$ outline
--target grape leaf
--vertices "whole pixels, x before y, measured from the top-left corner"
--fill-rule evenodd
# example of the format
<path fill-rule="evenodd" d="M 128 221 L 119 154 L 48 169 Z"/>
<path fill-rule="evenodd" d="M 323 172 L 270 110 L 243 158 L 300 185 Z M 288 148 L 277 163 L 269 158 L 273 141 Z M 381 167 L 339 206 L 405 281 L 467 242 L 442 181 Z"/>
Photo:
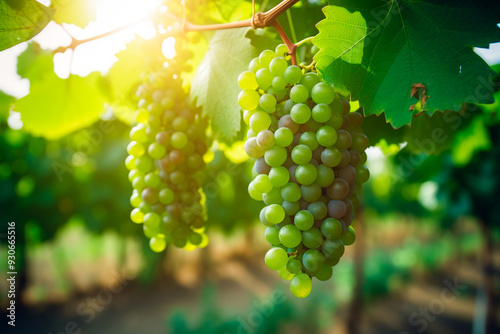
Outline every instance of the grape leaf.
<path fill-rule="evenodd" d="M 96 1 L 80 0 L 55 0 L 51 2 L 56 9 L 53 19 L 56 23 L 63 23 L 74 24 L 80 27 L 84 28 L 91 21 L 95 20 L 96 16 L 96 7 L 97 3 Z"/>
<path fill-rule="evenodd" d="M 1 91 L 0 92 L 0 120 L 3 120 L 8 118 L 9 112 L 11 104 L 15 101 L 15 98 Z"/>
<path fill-rule="evenodd" d="M 54 10 L 45 6 L 34 0 L 5 0 L 0 2 L 0 51 L 7 49 L 22 42 L 29 40 L 40 32 L 50 21 L 54 14 Z"/>
<path fill-rule="evenodd" d="M 42 79 L 45 74 L 53 72 L 53 53 L 42 49 L 40 47 L 37 43 L 32 43 L 30 42 L 27 49 L 18 56 L 17 63 L 17 72 L 21 77 L 29 79 L 32 84 L 34 81 Z"/>
<path fill-rule="evenodd" d="M 135 96 L 135 91 L 138 85 L 141 81 L 141 75 L 148 71 L 154 71 L 151 67 L 154 64 L 161 64 L 164 57 L 161 52 L 161 41 L 154 39 L 146 40 L 138 37 L 126 45 L 126 49 L 119 52 L 116 56 L 118 59 L 110 69 L 106 78 L 108 79 L 112 93 L 114 97 L 112 106 L 114 113 L 119 119 L 128 124 L 133 124 L 133 112 L 131 96 Z"/>
<path fill-rule="evenodd" d="M 201 63 L 191 85 L 190 99 L 196 102 L 198 106 L 203 106 L 203 113 L 209 116 L 214 131 L 222 141 L 230 141 L 240 129 L 241 112 L 237 102 L 237 97 L 240 91 L 237 82 L 238 74 L 248 69 L 248 65 L 252 58 L 257 56 L 261 50 L 268 48 L 274 49 L 279 42 L 268 35 L 260 34 L 248 28 L 217 31 L 210 41 L 207 53 Z"/>
<path fill-rule="evenodd" d="M 24 125 L 24 130 L 36 136 L 42 136 L 48 139 L 57 139 L 74 131 L 88 126 L 97 120 L 104 109 L 104 98 L 99 89 L 100 74 L 95 72 L 85 77 L 72 75 L 67 79 L 61 79 L 53 73 L 45 75 L 41 80 L 35 82 L 31 85 L 29 94 L 15 102 L 13 109 L 21 113 L 21 118 Z"/>
<path fill-rule="evenodd" d="M 422 1 L 400 0 L 330 0 L 335 5 L 323 8 L 326 18 L 317 25 L 319 33 L 312 42 L 321 49 L 315 57 L 318 70 L 325 80 L 335 85 L 336 89 L 344 95 L 351 94 L 353 99 L 359 99 L 367 115 L 385 113 L 386 119 L 396 128 L 411 122 L 413 113 L 409 109 L 418 99 L 410 97 L 413 85 L 422 84 L 426 89 L 427 99 L 421 110 L 433 113 L 438 110 L 459 110 L 463 101 L 478 103 L 493 103 L 491 81 L 493 73 L 483 60 L 472 51 L 473 46 L 488 47 L 490 43 L 500 41 L 500 30 L 498 26 L 500 10 L 495 1 L 472 2 L 463 0 Z"/>

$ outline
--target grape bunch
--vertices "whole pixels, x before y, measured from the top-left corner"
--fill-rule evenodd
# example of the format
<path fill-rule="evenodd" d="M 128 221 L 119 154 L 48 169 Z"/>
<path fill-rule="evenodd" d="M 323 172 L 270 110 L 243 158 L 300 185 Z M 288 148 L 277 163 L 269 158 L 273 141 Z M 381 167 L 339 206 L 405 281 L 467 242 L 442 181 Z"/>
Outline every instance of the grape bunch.
<path fill-rule="evenodd" d="M 168 62 L 161 71 L 149 75 L 146 81 L 137 89 L 138 108 L 135 114 L 136 124 L 129 133 L 131 141 L 127 148 L 128 156 L 125 163 L 129 171 L 129 179 L 134 189 L 129 203 L 135 208 L 131 211 L 131 219 L 134 223 L 143 224 L 143 230 L 146 237 L 150 238 L 150 248 L 157 253 L 163 251 L 168 244 L 189 250 L 206 246 L 208 239 L 204 232 L 205 223 L 200 184 L 205 163 L 203 157 L 209 144 L 206 133 L 208 123 L 206 118 L 202 117 L 200 110 L 191 106 L 180 75 L 182 71 L 188 68 L 185 61 L 192 53 L 179 51 L 174 60 Z"/>
<path fill-rule="evenodd" d="M 279 45 L 275 51 L 265 50 L 249 64 L 249 70 L 239 74 L 238 83 L 242 90 L 238 97 L 244 120 L 249 127 L 244 151 L 254 160 L 254 178 L 247 189 L 251 197 L 267 204 L 260 213 L 260 220 L 266 226 L 265 237 L 272 247 L 265 255 L 265 263 L 271 270 L 277 270 L 283 279 L 290 280 L 291 293 L 300 298 L 308 296 L 312 287 L 312 276 L 324 282 L 332 276 L 332 267 L 336 265 L 343 254 L 345 246 L 353 244 L 355 240 L 355 232 L 351 225 L 355 210 L 359 203 L 362 185 L 369 177 L 368 169 L 364 165 L 366 158 L 365 150 L 369 145 L 369 140 L 362 132 L 361 125 L 364 117 L 358 112 L 350 112 L 350 105 L 347 101 L 339 99 L 332 86 L 322 81 L 315 71 L 303 66 L 290 65 L 286 45 Z"/>

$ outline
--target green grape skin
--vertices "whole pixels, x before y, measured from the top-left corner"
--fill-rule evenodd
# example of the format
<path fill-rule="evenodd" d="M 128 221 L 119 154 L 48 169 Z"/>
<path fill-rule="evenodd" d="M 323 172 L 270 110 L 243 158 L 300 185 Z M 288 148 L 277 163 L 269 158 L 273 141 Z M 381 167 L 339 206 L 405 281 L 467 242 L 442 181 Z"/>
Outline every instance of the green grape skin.
<path fill-rule="evenodd" d="M 309 92 L 306 86 L 298 84 L 298 85 L 293 86 L 290 92 L 290 96 L 291 100 L 295 103 L 302 103 L 306 102 L 309 96 Z"/>
<path fill-rule="evenodd" d="M 271 50 L 263 50 L 259 56 L 259 61 L 263 67 L 268 67 L 273 59 L 277 56 L 275 52 Z"/>
<path fill-rule="evenodd" d="M 144 216 L 143 223 L 149 227 L 154 228 L 159 226 L 160 224 L 160 218 L 158 214 L 151 212 L 144 214 Z"/>
<path fill-rule="evenodd" d="M 144 177 L 145 183 L 145 185 L 149 187 L 155 188 L 159 186 L 161 182 L 161 179 L 159 175 L 154 173 L 149 173 Z"/>
<path fill-rule="evenodd" d="M 298 298 L 303 298 L 307 297 L 310 293 L 312 289 L 312 285 L 311 278 L 306 274 L 302 273 L 298 273 L 291 279 L 290 284 L 290 289 L 293 295 L 297 297 Z"/>
<path fill-rule="evenodd" d="M 250 117 L 250 121 L 249 123 L 251 128 L 255 133 L 259 133 L 261 131 L 266 130 L 270 127 L 271 123 L 271 117 L 265 112 L 261 111 L 257 111 Z"/>
<path fill-rule="evenodd" d="M 282 227 L 281 227 L 279 231 L 279 238 L 282 245 L 289 248 L 293 248 L 299 245 L 301 241 L 302 237 L 300 230 L 294 225 L 286 225 Z"/>
<path fill-rule="evenodd" d="M 238 83 L 239 87 L 243 90 L 247 89 L 252 90 L 254 90 L 258 88 L 258 82 L 257 84 L 255 73 L 250 71 L 245 71 L 240 74 L 238 78 Z"/>
<path fill-rule="evenodd" d="M 272 190 L 273 186 L 270 181 L 269 176 L 265 174 L 259 174 L 254 180 L 254 186 L 256 190 L 262 193 L 266 193 Z"/>
<path fill-rule="evenodd" d="M 274 76 L 273 75 L 267 68 L 261 68 L 263 69 L 259 69 L 256 73 L 256 80 L 260 88 L 264 90 L 268 90 L 269 87 L 271 87 Z"/>
<path fill-rule="evenodd" d="M 312 109 L 311 114 L 312 112 L 312 117 L 315 121 L 320 123 L 324 123 L 330 120 L 332 116 L 332 111 L 328 104 L 316 104 Z M 340 128 L 340 126 L 337 128 L 336 129 Z"/>
<path fill-rule="evenodd" d="M 164 238 L 160 237 L 154 237 L 150 239 L 150 243 L 149 243 L 151 250 L 152 250 L 157 253 L 159 253 L 166 249 L 166 242 Z"/>
<path fill-rule="evenodd" d="M 137 208 L 135 208 L 131 211 L 131 215 L 130 215 L 132 222 L 136 223 L 137 224 L 143 223 L 144 215 L 144 213 Z"/>
<path fill-rule="evenodd" d="M 279 57 L 283 57 L 287 55 L 289 51 L 287 46 L 284 44 L 279 44 L 275 49 L 275 54 Z"/>
<path fill-rule="evenodd" d="M 295 65 L 292 65 L 287 67 L 284 74 L 284 79 L 290 84 L 295 84 L 299 82 L 302 77 L 302 71 L 300 67 Z"/>
<path fill-rule="evenodd" d="M 295 274 L 299 273 L 302 269 L 302 264 L 300 261 L 300 260 L 290 257 L 286 265 L 288 272 Z"/>
<path fill-rule="evenodd" d="M 337 219 L 333 218 L 327 218 L 322 222 L 321 227 L 321 231 L 323 235 L 326 239 L 333 240 L 335 240 L 339 238 L 342 234 L 343 229 L 342 225 Z"/>
<path fill-rule="evenodd" d="M 301 165 L 306 164 L 310 162 L 312 158 L 312 152 L 311 150 L 308 146 L 301 144 L 294 147 L 291 152 L 291 157 L 294 163 Z"/>
<path fill-rule="evenodd" d="M 269 94 L 265 94 L 260 97 L 259 104 L 262 109 L 268 113 L 272 113 L 275 111 L 276 107 L 276 99 L 273 95 Z"/>
<path fill-rule="evenodd" d="M 317 170 L 315 166 L 310 163 L 305 163 L 307 164 L 299 165 L 297 168 L 295 172 L 295 177 L 298 182 L 303 185 L 309 185 L 315 182 L 317 177 Z"/>
<path fill-rule="evenodd" d="M 142 191 L 146 186 L 144 179 L 144 177 L 136 177 L 132 182 L 132 184 L 133 188 L 139 191 Z"/>
<path fill-rule="evenodd" d="M 326 188 L 331 185 L 334 179 L 335 179 L 335 175 L 333 169 L 324 165 L 325 164 L 320 164 L 317 169 L 318 173 L 317 177 L 316 182 L 320 187 L 325 188 Z"/>
<path fill-rule="evenodd" d="M 143 225 L 143 232 L 146 237 L 150 239 L 156 237 L 159 233 L 159 229 L 157 228 L 151 228 L 145 225 Z"/>
<path fill-rule="evenodd" d="M 341 153 L 337 148 L 333 147 L 329 147 L 324 149 L 321 154 L 321 160 L 324 165 L 328 167 L 336 167 L 341 161 Z"/>
<path fill-rule="evenodd" d="M 246 89 L 244 89 L 239 93 L 238 98 L 238 102 L 241 108 L 245 110 L 252 110 L 256 108 L 257 108 L 259 102 L 260 96 L 258 92 L 254 90 Z"/>
<path fill-rule="evenodd" d="M 299 143 L 305 145 L 310 148 L 311 152 L 312 151 L 316 150 L 319 146 L 319 144 L 317 140 L 316 135 L 314 132 L 310 131 L 306 132 L 305 132 L 300 136 Z"/>
<path fill-rule="evenodd" d="M 327 208 L 325 203 L 321 201 L 315 201 L 317 202 L 310 203 L 307 209 L 307 210 L 311 212 L 314 217 L 315 220 L 321 220 L 326 217 L 327 213 Z"/>
<path fill-rule="evenodd" d="M 298 229 L 303 231 L 308 230 L 313 226 L 314 222 L 314 218 L 312 214 L 308 211 L 306 210 L 300 210 L 300 211 L 296 213 L 294 219 L 294 223 L 295 225 Z"/>
<path fill-rule="evenodd" d="M 266 228 L 265 233 L 265 238 L 271 245 L 276 246 L 280 245 L 279 236 L 279 231 L 274 225 Z"/>
<path fill-rule="evenodd" d="M 249 65 L 249 70 L 254 73 L 255 73 L 260 69 L 264 68 L 264 67 L 260 62 L 258 57 L 257 57 L 253 59 L 252 60 Z"/>
<path fill-rule="evenodd" d="M 280 277 L 285 280 L 291 280 L 294 276 L 295 275 L 291 273 L 287 270 L 286 266 L 283 267 L 278 270 L 278 272 Z"/>
<path fill-rule="evenodd" d="M 283 76 L 285 72 L 285 71 L 288 67 L 288 63 L 287 62 L 284 58 L 280 57 L 275 57 L 277 58 L 272 59 L 269 65 L 269 68 L 271 72 L 274 76 Z"/>
<path fill-rule="evenodd" d="M 281 193 L 282 197 L 285 201 L 292 202 L 296 202 L 300 199 L 301 195 L 301 191 L 299 186 L 295 183 L 289 181 L 286 185 L 281 188 Z"/>
<path fill-rule="evenodd" d="M 340 238 L 340 239 L 345 246 L 347 246 L 351 245 L 355 242 L 356 236 L 355 237 L 355 232 L 352 226 L 349 226 L 344 233 Z"/>
<path fill-rule="evenodd" d="M 305 251 L 303 256 L 302 258 L 302 262 L 307 271 L 313 272 L 316 272 L 320 270 L 324 264 L 325 259 L 322 253 L 319 251 L 315 249 L 310 249 L 306 251 Z"/>
<path fill-rule="evenodd" d="M 354 168 L 356 169 L 357 180 L 355 180 L 359 183 L 364 183 L 368 181 L 370 175 L 367 167 L 363 165 L 358 165 Z"/>
<path fill-rule="evenodd" d="M 266 213 L 267 207 L 265 207 L 260 211 L 259 218 L 262 224 L 268 227 L 273 226 L 275 225 L 273 224 L 267 220 L 266 215 Z"/>
<path fill-rule="evenodd" d="M 174 192 L 170 189 L 166 188 L 162 189 L 161 189 L 159 193 L 159 201 L 163 204 L 167 205 L 172 203 L 174 201 L 175 197 L 175 196 Z"/>
<path fill-rule="evenodd" d="M 290 176 L 288 171 L 285 167 L 281 166 L 275 166 L 277 167 L 272 167 L 269 173 L 269 180 L 273 187 L 280 188 L 284 186 L 289 182 Z"/>
<path fill-rule="evenodd" d="M 262 201 L 263 199 L 263 193 L 256 190 L 253 182 L 250 182 L 248 188 L 248 193 L 251 198 L 257 201 Z"/>
<path fill-rule="evenodd" d="M 148 173 L 153 167 L 153 163 L 152 159 L 146 156 L 141 156 L 135 160 L 135 167 L 140 171 L 144 173 Z"/>
<path fill-rule="evenodd" d="M 268 267 L 272 270 L 278 270 L 285 266 L 286 266 L 288 260 L 288 256 L 285 250 L 281 248 L 277 247 L 273 247 L 266 253 L 265 258 L 265 262 Z"/>
<path fill-rule="evenodd" d="M 285 127 L 280 127 L 274 132 L 275 144 L 281 147 L 286 147 L 290 145 L 292 143 L 293 139 L 293 133 L 289 128 Z"/>
<path fill-rule="evenodd" d="M 325 264 L 317 273 L 315 277 L 319 280 L 322 281 L 327 281 L 332 277 L 333 271 L 332 267 L 329 265 Z"/>
<path fill-rule="evenodd" d="M 144 154 L 145 150 L 143 145 L 140 143 L 136 141 L 131 141 L 127 147 L 127 153 L 135 157 L 139 157 Z"/>
<path fill-rule="evenodd" d="M 281 196 L 281 188 L 275 188 L 273 187 L 271 191 L 268 192 L 263 194 L 263 200 L 266 205 L 276 204 L 281 205 L 283 201 L 283 199 Z"/>
<path fill-rule="evenodd" d="M 345 249 L 344 244 L 339 240 L 324 240 L 324 241 L 321 247 L 322 251 L 322 252 L 327 258 L 336 259 L 340 258 L 344 253 Z"/>
<path fill-rule="evenodd" d="M 143 177 L 145 176 L 144 173 L 143 173 L 136 169 L 133 169 L 129 172 L 128 177 L 129 181 L 131 182 L 137 177 Z"/>
<path fill-rule="evenodd" d="M 138 208 L 142 200 L 140 196 L 137 192 L 135 192 L 131 195 L 130 199 L 130 203 L 134 208 Z M 141 221 L 142 223 L 142 218 Z"/>
<path fill-rule="evenodd" d="M 297 202 L 293 202 L 283 201 L 281 204 L 285 211 L 286 215 L 292 216 L 296 214 L 300 209 L 300 204 Z"/>
<path fill-rule="evenodd" d="M 315 103 L 319 104 L 321 103 L 325 104 L 329 104 L 333 102 L 334 98 L 334 92 L 333 87 L 328 84 L 324 82 L 318 82 L 313 88 L 311 92 L 311 97 Z"/>
<path fill-rule="evenodd" d="M 298 124 L 305 124 L 310 119 L 311 115 L 311 110 L 306 104 L 302 103 L 296 103 L 292 108 L 290 112 L 290 115 L 293 121 Z"/>
<path fill-rule="evenodd" d="M 285 212 L 282 206 L 277 204 L 271 204 L 266 208 L 265 215 L 266 219 L 272 224 L 278 224 L 284 220 L 285 216 Z"/>
<path fill-rule="evenodd" d="M 285 148 L 278 146 L 275 145 L 270 149 L 266 151 L 264 155 L 266 163 L 270 166 L 273 167 L 281 166 L 286 160 L 287 158 L 287 152 Z"/>
<path fill-rule="evenodd" d="M 286 80 L 281 76 L 278 76 L 274 77 L 272 82 L 272 86 L 276 91 L 280 91 L 284 90 L 287 84 Z M 280 97 L 284 97 L 284 95 Z"/>
<path fill-rule="evenodd" d="M 302 195 L 302 198 L 308 202 L 314 202 L 319 200 L 322 194 L 322 189 L 316 182 L 309 185 L 302 185 L 300 186 Z"/>
<path fill-rule="evenodd" d="M 327 126 L 322 126 L 317 130 L 316 134 L 316 138 L 318 142 L 321 146 L 328 147 L 333 146 L 337 141 L 337 132 L 333 127 Z"/>
<path fill-rule="evenodd" d="M 311 249 L 315 249 L 320 248 L 324 240 L 321 232 L 317 227 L 313 227 L 308 230 L 303 231 L 302 234 L 302 242 L 304 246 L 309 248 Z"/>
<path fill-rule="evenodd" d="M 302 85 L 307 88 L 309 94 L 311 92 L 314 86 L 320 82 L 320 80 L 317 74 L 312 72 L 309 72 L 303 76 L 299 82 L 300 85 Z"/>

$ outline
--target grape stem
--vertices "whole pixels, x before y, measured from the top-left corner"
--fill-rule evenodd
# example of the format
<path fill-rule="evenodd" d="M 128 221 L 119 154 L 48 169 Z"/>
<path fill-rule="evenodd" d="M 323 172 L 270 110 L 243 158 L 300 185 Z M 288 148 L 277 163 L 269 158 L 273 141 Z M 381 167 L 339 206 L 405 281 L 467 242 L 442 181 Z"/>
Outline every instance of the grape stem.
<path fill-rule="evenodd" d="M 310 36 L 312 37 L 308 37 L 296 43 L 295 42 L 296 47 L 298 47 L 308 42 L 311 42 L 313 40 L 314 36 Z"/>
<path fill-rule="evenodd" d="M 283 0 L 267 12 L 260 12 L 256 13 L 249 19 L 241 21 L 217 24 L 201 25 L 194 24 L 186 20 L 169 13 L 162 14 L 163 17 L 182 23 L 183 32 L 192 31 L 200 31 L 219 30 L 236 28 L 251 27 L 254 29 L 275 26 L 283 41 L 287 46 L 294 65 L 296 64 L 296 59 L 295 52 L 297 45 L 293 44 L 286 34 L 276 19 L 300 0 Z M 140 19 L 104 33 L 85 39 L 77 39 L 70 35 L 72 41 L 70 45 L 65 47 L 61 47 L 55 50 L 54 53 L 63 52 L 69 49 L 73 50 L 82 44 L 106 37 L 148 20 L 151 18 L 142 18 Z"/>
<path fill-rule="evenodd" d="M 289 51 L 289 55 L 291 56 L 292 64 L 292 65 L 296 65 L 297 64 L 296 57 L 296 52 L 297 45 L 293 44 L 286 34 L 286 33 L 281 26 L 277 20 L 274 20 L 273 25 L 275 27 L 283 41 L 287 47 Z"/>

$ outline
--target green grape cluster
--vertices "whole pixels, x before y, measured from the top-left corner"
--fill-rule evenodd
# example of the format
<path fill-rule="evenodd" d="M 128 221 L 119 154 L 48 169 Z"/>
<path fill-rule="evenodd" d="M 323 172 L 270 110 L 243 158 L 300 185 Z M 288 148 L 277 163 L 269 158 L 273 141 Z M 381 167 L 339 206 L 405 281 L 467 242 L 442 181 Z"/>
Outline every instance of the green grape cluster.
<path fill-rule="evenodd" d="M 206 118 L 202 117 L 200 109 L 191 106 L 180 75 L 186 68 L 185 60 L 193 55 L 182 50 L 175 59 L 165 64 L 161 71 L 147 76 L 147 80 L 137 89 L 138 108 L 135 114 L 136 125 L 130 131 L 130 142 L 127 148 L 128 156 L 125 163 L 129 171 L 129 179 L 134 189 L 129 203 L 135 208 L 131 211 L 131 219 L 134 223 L 143 224 L 144 235 L 150 239 L 150 248 L 156 252 L 162 252 L 168 244 L 190 250 L 207 245 L 208 241 L 205 231 L 203 201 L 200 185 L 205 164 L 203 157 L 207 151 L 209 143 L 206 135 L 208 123 Z"/>
<path fill-rule="evenodd" d="M 364 165 L 369 141 L 360 128 L 364 117 L 358 112 L 350 112 L 350 105 L 347 101 L 339 99 L 332 86 L 322 81 L 314 70 L 290 64 L 286 46 L 280 44 L 275 51 L 266 50 L 250 62 L 249 70 L 240 74 L 238 81 L 241 91 L 237 101 L 244 111 L 243 118 L 249 128 L 244 150 L 254 160 L 254 180 L 249 184 L 248 191 L 251 197 L 267 204 L 260 213 L 260 219 L 266 227 L 265 237 L 272 247 L 265 256 L 265 263 L 271 270 L 277 270 L 283 279 L 290 280 L 291 293 L 300 298 L 308 296 L 312 287 L 312 276 L 324 282 L 332 276 L 332 267 L 336 265 L 343 254 L 345 246 L 353 244 L 355 240 L 355 232 L 351 225 L 356 208 L 359 204 L 362 185 L 369 177 L 368 169 Z"/>

